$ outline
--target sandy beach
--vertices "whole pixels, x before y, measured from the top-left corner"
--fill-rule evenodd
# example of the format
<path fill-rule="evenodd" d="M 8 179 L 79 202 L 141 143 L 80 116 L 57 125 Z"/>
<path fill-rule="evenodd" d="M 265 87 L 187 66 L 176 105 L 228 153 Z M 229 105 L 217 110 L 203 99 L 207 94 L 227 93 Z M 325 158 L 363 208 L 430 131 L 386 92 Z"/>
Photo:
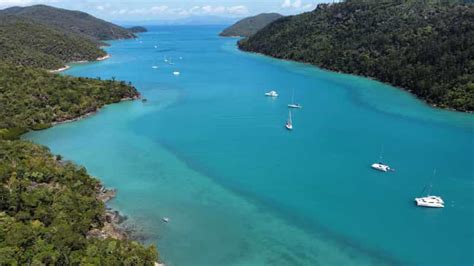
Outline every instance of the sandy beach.
<path fill-rule="evenodd" d="M 70 67 L 71 66 L 67 65 L 63 67 L 55 70 L 51 70 L 48 72 L 53 73 L 59 73 L 69 69 Z M 108 59 L 112 56 L 110 54 L 106 54 L 106 55 L 102 57 L 98 57 L 95 61 L 103 61 Z M 77 64 L 88 63 L 92 61 L 83 60 L 81 61 L 80 61 L 71 62 Z"/>

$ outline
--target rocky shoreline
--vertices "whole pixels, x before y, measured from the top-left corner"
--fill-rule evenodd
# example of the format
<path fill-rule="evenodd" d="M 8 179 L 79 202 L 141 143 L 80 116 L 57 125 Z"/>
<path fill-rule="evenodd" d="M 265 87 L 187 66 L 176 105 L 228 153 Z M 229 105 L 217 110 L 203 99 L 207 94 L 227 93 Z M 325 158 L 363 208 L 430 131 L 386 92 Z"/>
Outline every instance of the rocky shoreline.
<path fill-rule="evenodd" d="M 126 216 L 122 216 L 119 212 L 112 209 L 106 206 L 106 210 L 102 218 L 103 227 L 99 229 L 97 228 L 90 230 L 87 235 L 88 238 L 93 237 L 102 239 L 111 238 L 119 240 L 124 240 L 129 238 L 127 232 L 121 225 L 127 218 Z M 96 187 L 97 192 L 96 196 L 97 200 L 101 201 L 105 204 L 111 200 L 116 196 L 116 190 L 107 188 L 100 184 Z"/>

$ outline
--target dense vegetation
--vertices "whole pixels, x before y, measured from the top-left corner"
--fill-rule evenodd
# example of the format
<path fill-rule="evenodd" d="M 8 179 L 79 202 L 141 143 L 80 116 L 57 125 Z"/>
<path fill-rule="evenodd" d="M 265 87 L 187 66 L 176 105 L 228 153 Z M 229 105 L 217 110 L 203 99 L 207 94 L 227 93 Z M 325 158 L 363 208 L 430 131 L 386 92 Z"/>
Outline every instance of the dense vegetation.
<path fill-rule="evenodd" d="M 13 64 L 43 68 L 48 69 L 57 69 L 62 67 L 67 63 L 73 61 L 91 61 L 105 55 L 105 52 L 98 47 L 96 43 L 87 38 L 72 34 L 67 34 L 46 26 L 32 22 L 26 19 L 20 17 L 8 15 L 0 15 L 0 61 Z"/>
<path fill-rule="evenodd" d="M 137 90 L 130 84 L 113 80 L 104 81 L 97 79 L 71 77 L 52 74 L 40 68 L 61 68 L 66 62 L 82 60 L 94 60 L 106 54 L 98 47 L 99 39 L 114 38 L 121 35 L 107 35 L 93 26 L 94 19 L 83 13 L 66 11 L 40 6 L 31 8 L 15 8 L 0 12 L 0 265 L 154 265 L 158 258 L 155 246 L 145 247 L 136 242 L 122 239 L 122 235 L 110 222 L 105 210 L 99 181 L 88 175 L 85 169 L 61 160 L 60 156 L 53 156 L 46 148 L 24 141 L 17 140 L 21 134 L 27 131 L 47 128 L 55 123 L 77 118 L 96 111 L 104 105 L 139 96 Z M 92 22 L 86 25 L 79 23 L 77 28 L 67 28 L 79 20 Z M 112 32 L 116 30 L 104 22 Z M 95 35 L 90 35 L 89 29 L 93 30 Z M 54 23 L 61 23 L 62 28 Z M 77 34 L 76 30 L 85 32 Z M 52 13 L 44 12 L 51 9 Z"/>
<path fill-rule="evenodd" d="M 129 31 L 133 33 L 141 33 L 149 31 L 144 27 L 140 26 L 136 26 L 128 28 Z"/>
<path fill-rule="evenodd" d="M 321 4 L 315 11 L 278 20 L 248 39 L 239 43 L 240 48 L 247 51 L 257 52 L 283 59 L 295 60 L 310 63 L 327 69 L 371 77 L 407 89 L 429 103 L 442 107 L 465 111 L 474 111 L 474 6 L 470 4 L 462 4 L 458 1 L 370 0 L 349 0 L 336 4 Z"/>
<path fill-rule="evenodd" d="M 0 265 L 153 265 L 158 256 L 153 246 L 146 248 L 133 241 L 108 239 L 88 238 L 87 234 L 90 229 L 102 227 L 103 222 L 104 204 L 95 198 L 98 181 L 90 177 L 85 170 L 70 163 L 64 162 L 53 156 L 46 148 L 25 141 L 10 141 L 0 140 Z"/>
<path fill-rule="evenodd" d="M 31 20 L 47 26 L 52 27 L 65 33 L 72 33 L 96 40 L 105 40 L 120 39 L 135 38 L 134 34 L 127 30 L 121 27 L 94 17 L 86 13 L 77 11 L 73 11 L 42 5 L 33 5 L 35 6 L 23 7 L 12 7 L 0 11 L 0 15 L 13 15 Z"/>
<path fill-rule="evenodd" d="M 275 13 L 266 13 L 255 16 L 246 18 L 239 21 L 233 25 L 225 29 L 220 35 L 221 36 L 230 37 L 235 36 L 248 37 L 253 35 L 260 30 L 264 28 L 264 27 L 278 19 L 283 17 L 282 15 Z"/>
<path fill-rule="evenodd" d="M 51 74 L 43 70 L 0 64 L 0 138 L 13 138 L 30 129 L 40 129 L 50 127 L 53 122 L 59 122 L 79 117 L 95 111 L 106 104 L 114 103 L 126 98 L 133 98 L 138 96 L 136 89 L 128 84 L 111 80 L 105 81 L 87 78 L 78 78 Z"/>
<path fill-rule="evenodd" d="M 100 182 L 88 175 L 85 169 L 61 160 L 60 156 L 54 156 L 44 147 L 20 140 L 7 140 L 18 138 L 20 134 L 30 129 L 40 129 L 48 127 L 54 122 L 58 122 L 77 117 L 96 110 L 105 104 L 119 101 L 125 98 L 132 98 L 138 96 L 136 89 L 122 82 L 70 77 L 49 73 L 43 70 L 11 65 L 0 64 L 0 261 L 1 265 L 153 265 L 159 258 L 154 246 L 145 247 L 134 241 L 113 239 L 109 237 L 104 239 L 95 237 L 90 232 L 101 229 L 106 221 L 104 203 L 98 199 Z"/>

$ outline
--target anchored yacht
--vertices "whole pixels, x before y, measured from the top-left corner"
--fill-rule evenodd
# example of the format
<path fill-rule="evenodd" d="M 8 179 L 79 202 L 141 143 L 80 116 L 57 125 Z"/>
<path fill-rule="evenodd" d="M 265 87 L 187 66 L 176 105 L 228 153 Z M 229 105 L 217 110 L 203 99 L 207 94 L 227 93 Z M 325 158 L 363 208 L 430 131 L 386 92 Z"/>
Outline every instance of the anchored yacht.
<path fill-rule="evenodd" d="M 272 90 L 272 91 L 265 93 L 266 96 L 273 97 L 278 97 L 278 93 L 276 91 Z"/>
<path fill-rule="evenodd" d="M 292 120 L 291 111 L 289 111 L 289 116 L 285 126 L 286 128 L 287 129 L 291 131 L 293 129 Z"/>
<path fill-rule="evenodd" d="M 392 170 L 389 166 L 380 162 L 379 163 L 375 163 L 371 165 L 372 168 L 376 170 L 382 171 L 383 172 L 387 172 Z"/>
<path fill-rule="evenodd" d="M 444 202 L 441 197 L 437 196 L 428 196 L 420 198 L 415 198 L 415 203 L 416 201 L 417 206 L 421 207 L 440 208 L 444 208 Z"/>

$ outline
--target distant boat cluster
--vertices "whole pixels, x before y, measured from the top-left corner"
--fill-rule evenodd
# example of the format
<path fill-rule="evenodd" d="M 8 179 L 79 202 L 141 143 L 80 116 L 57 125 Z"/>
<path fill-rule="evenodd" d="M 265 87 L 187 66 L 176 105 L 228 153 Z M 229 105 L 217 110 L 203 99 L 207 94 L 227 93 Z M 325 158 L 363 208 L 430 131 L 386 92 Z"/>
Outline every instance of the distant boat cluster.
<path fill-rule="evenodd" d="M 290 104 L 288 104 L 288 108 L 290 108 L 287 121 L 285 125 L 285 128 L 290 131 L 293 130 L 293 125 L 291 109 L 300 109 L 303 107 L 299 104 L 294 102 L 294 89 L 293 91 L 292 100 Z M 266 92 L 265 95 L 266 96 L 274 98 L 278 97 L 280 95 L 274 90 L 268 92 Z"/>
<path fill-rule="evenodd" d="M 172 60 L 172 59 L 165 56 L 163 60 L 164 63 L 170 65 L 175 65 L 175 64 Z M 151 67 L 153 69 L 158 69 L 159 67 L 157 63 L 155 61 Z M 175 76 L 179 76 L 181 73 L 181 72 L 176 70 L 171 73 Z M 152 46 L 156 49 L 158 48 L 158 45 L 156 45 Z M 183 60 L 183 56 L 182 58 L 180 55 L 179 60 Z M 141 40 L 140 43 L 143 43 Z"/>
<path fill-rule="evenodd" d="M 431 185 L 426 197 L 415 198 L 415 202 L 417 206 L 421 207 L 436 208 L 444 208 L 444 203 L 443 199 L 439 196 L 435 196 L 431 195 Z M 292 114 L 291 109 L 300 109 L 303 107 L 294 101 L 294 89 L 293 92 L 291 103 L 287 105 L 289 109 L 288 118 L 285 124 L 285 128 L 290 131 L 292 131 L 293 127 Z M 379 162 L 371 164 L 371 168 L 375 170 L 387 173 L 388 172 L 393 172 L 396 170 L 381 161 L 382 157 L 381 155 Z M 273 98 L 277 98 L 279 95 L 277 91 L 272 90 L 265 93 L 265 96 Z"/>

